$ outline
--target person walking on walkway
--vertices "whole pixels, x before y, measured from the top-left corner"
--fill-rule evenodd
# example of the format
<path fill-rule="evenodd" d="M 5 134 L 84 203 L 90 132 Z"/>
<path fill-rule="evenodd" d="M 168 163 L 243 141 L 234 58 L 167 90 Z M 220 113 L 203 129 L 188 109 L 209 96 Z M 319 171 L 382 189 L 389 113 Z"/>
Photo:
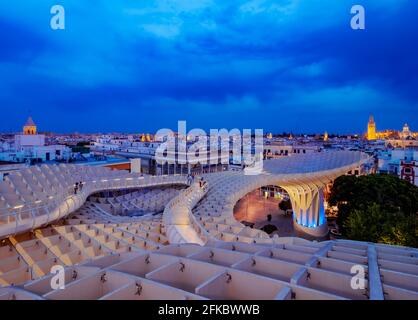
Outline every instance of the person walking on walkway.
<path fill-rule="evenodd" d="M 206 182 L 205 181 L 203 177 L 201 177 L 199 181 L 199 184 L 200 188 L 203 188 Z"/>

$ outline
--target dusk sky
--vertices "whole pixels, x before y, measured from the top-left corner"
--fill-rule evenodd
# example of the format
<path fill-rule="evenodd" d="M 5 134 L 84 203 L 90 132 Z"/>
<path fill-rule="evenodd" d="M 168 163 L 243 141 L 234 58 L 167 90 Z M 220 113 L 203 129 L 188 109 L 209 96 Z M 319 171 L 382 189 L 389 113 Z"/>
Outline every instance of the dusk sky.
<path fill-rule="evenodd" d="M 0 0 L 0 132 L 19 131 L 30 113 L 41 131 L 66 132 L 155 132 L 161 128 L 176 128 L 178 120 L 187 120 L 187 129 L 197 128 L 261 128 L 266 132 L 323 133 L 360 133 L 365 131 L 369 114 L 374 114 L 378 131 L 388 128 L 401 129 L 406 121 L 413 131 L 418 131 L 418 0 L 251 0 L 247 1 L 225 0 L 94 0 Z M 366 10 L 366 31 L 350 29 L 351 5 L 362 4 Z M 50 25 L 50 9 L 55 3 L 65 7 L 65 30 L 51 30 Z"/>

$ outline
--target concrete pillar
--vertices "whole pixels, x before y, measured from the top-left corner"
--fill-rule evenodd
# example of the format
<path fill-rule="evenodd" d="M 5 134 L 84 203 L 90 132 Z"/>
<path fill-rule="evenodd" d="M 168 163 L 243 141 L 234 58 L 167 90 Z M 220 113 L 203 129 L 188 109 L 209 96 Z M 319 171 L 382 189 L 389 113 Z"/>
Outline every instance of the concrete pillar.
<path fill-rule="evenodd" d="M 136 159 L 131 159 L 131 172 L 134 173 L 141 173 L 141 159 L 139 158 L 134 158 Z"/>
<path fill-rule="evenodd" d="M 322 188 L 317 186 L 314 184 L 303 184 L 305 185 L 300 185 L 288 187 L 284 187 L 288 193 L 292 204 L 294 219 L 294 227 L 296 231 L 302 235 L 306 235 L 315 238 L 322 238 L 327 234 L 328 230 L 326 222 L 324 207 L 323 202 L 324 197 Z"/>

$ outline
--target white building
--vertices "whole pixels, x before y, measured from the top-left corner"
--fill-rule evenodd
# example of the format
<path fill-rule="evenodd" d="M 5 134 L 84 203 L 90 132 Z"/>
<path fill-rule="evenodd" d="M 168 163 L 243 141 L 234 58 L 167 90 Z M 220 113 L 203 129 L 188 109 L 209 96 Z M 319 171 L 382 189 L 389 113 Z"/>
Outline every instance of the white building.
<path fill-rule="evenodd" d="M 46 145 L 45 140 L 45 135 L 37 133 L 37 127 L 30 116 L 23 127 L 23 133 L 15 135 L 14 145 L 7 143 L 3 143 L 3 152 L 0 152 L 0 161 L 17 162 L 41 162 L 59 160 L 65 160 L 71 158 L 71 149 L 64 145 Z"/>
<path fill-rule="evenodd" d="M 397 175 L 400 178 L 408 181 L 418 186 L 418 149 L 414 148 L 409 148 L 405 149 L 399 149 L 387 150 L 379 153 L 378 158 L 378 171 L 381 173 L 385 173 Z"/>
<path fill-rule="evenodd" d="M 185 142 L 186 150 L 182 151 L 176 149 L 165 152 L 165 156 L 164 161 L 157 161 L 156 157 L 158 146 L 159 148 L 163 141 L 144 141 L 143 138 L 135 140 L 133 136 L 122 136 L 104 135 L 95 139 L 97 140 L 91 144 L 91 149 L 94 153 L 105 154 L 112 154 L 129 158 L 141 159 L 140 167 L 143 173 L 160 175 L 171 174 L 192 174 L 192 175 L 212 172 L 223 171 L 227 169 L 229 164 L 229 154 L 223 155 L 218 154 L 214 155 L 207 151 L 205 159 L 207 163 L 191 163 L 188 159 L 188 151 L 192 141 Z M 151 140 L 149 137 L 144 140 Z M 178 159 L 185 159 L 185 162 Z"/>
<path fill-rule="evenodd" d="M 279 158 L 284 156 L 288 156 L 294 154 L 308 154 L 322 151 L 320 145 L 308 144 L 289 143 L 285 142 L 275 142 L 265 143 L 264 150 L 264 156 L 266 159 Z"/>

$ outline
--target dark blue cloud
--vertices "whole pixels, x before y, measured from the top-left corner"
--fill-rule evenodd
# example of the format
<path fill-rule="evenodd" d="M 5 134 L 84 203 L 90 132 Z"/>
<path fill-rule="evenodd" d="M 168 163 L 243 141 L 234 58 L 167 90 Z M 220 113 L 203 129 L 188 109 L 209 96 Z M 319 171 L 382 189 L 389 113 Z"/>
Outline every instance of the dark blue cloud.
<path fill-rule="evenodd" d="M 129 132 L 155 131 L 162 127 L 175 127 L 178 120 L 188 120 L 188 127 L 217 128 L 221 127 L 262 128 L 266 131 L 321 132 L 362 132 L 370 113 L 374 114 L 380 128 L 400 128 L 404 122 L 409 122 L 411 128 L 418 131 L 418 43 L 418 23 L 414 15 L 418 10 L 418 2 L 404 0 L 356 1 L 366 7 L 366 31 L 352 31 L 349 25 L 352 1 L 316 0 L 309 1 L 281 0 L 220 1 L 216 0 L 138 1 L 131 0 L 86 2 L 64 0 L 59 2 L 66 8 L 66 31 L 54 31 L 49 28 L 50 8 L 56 1 L 18 0 L 0 4 L 0 93 L 1 131 L 17 131 L 30 110 L 42 130 L 62 132 L 124 131 Z"/>

